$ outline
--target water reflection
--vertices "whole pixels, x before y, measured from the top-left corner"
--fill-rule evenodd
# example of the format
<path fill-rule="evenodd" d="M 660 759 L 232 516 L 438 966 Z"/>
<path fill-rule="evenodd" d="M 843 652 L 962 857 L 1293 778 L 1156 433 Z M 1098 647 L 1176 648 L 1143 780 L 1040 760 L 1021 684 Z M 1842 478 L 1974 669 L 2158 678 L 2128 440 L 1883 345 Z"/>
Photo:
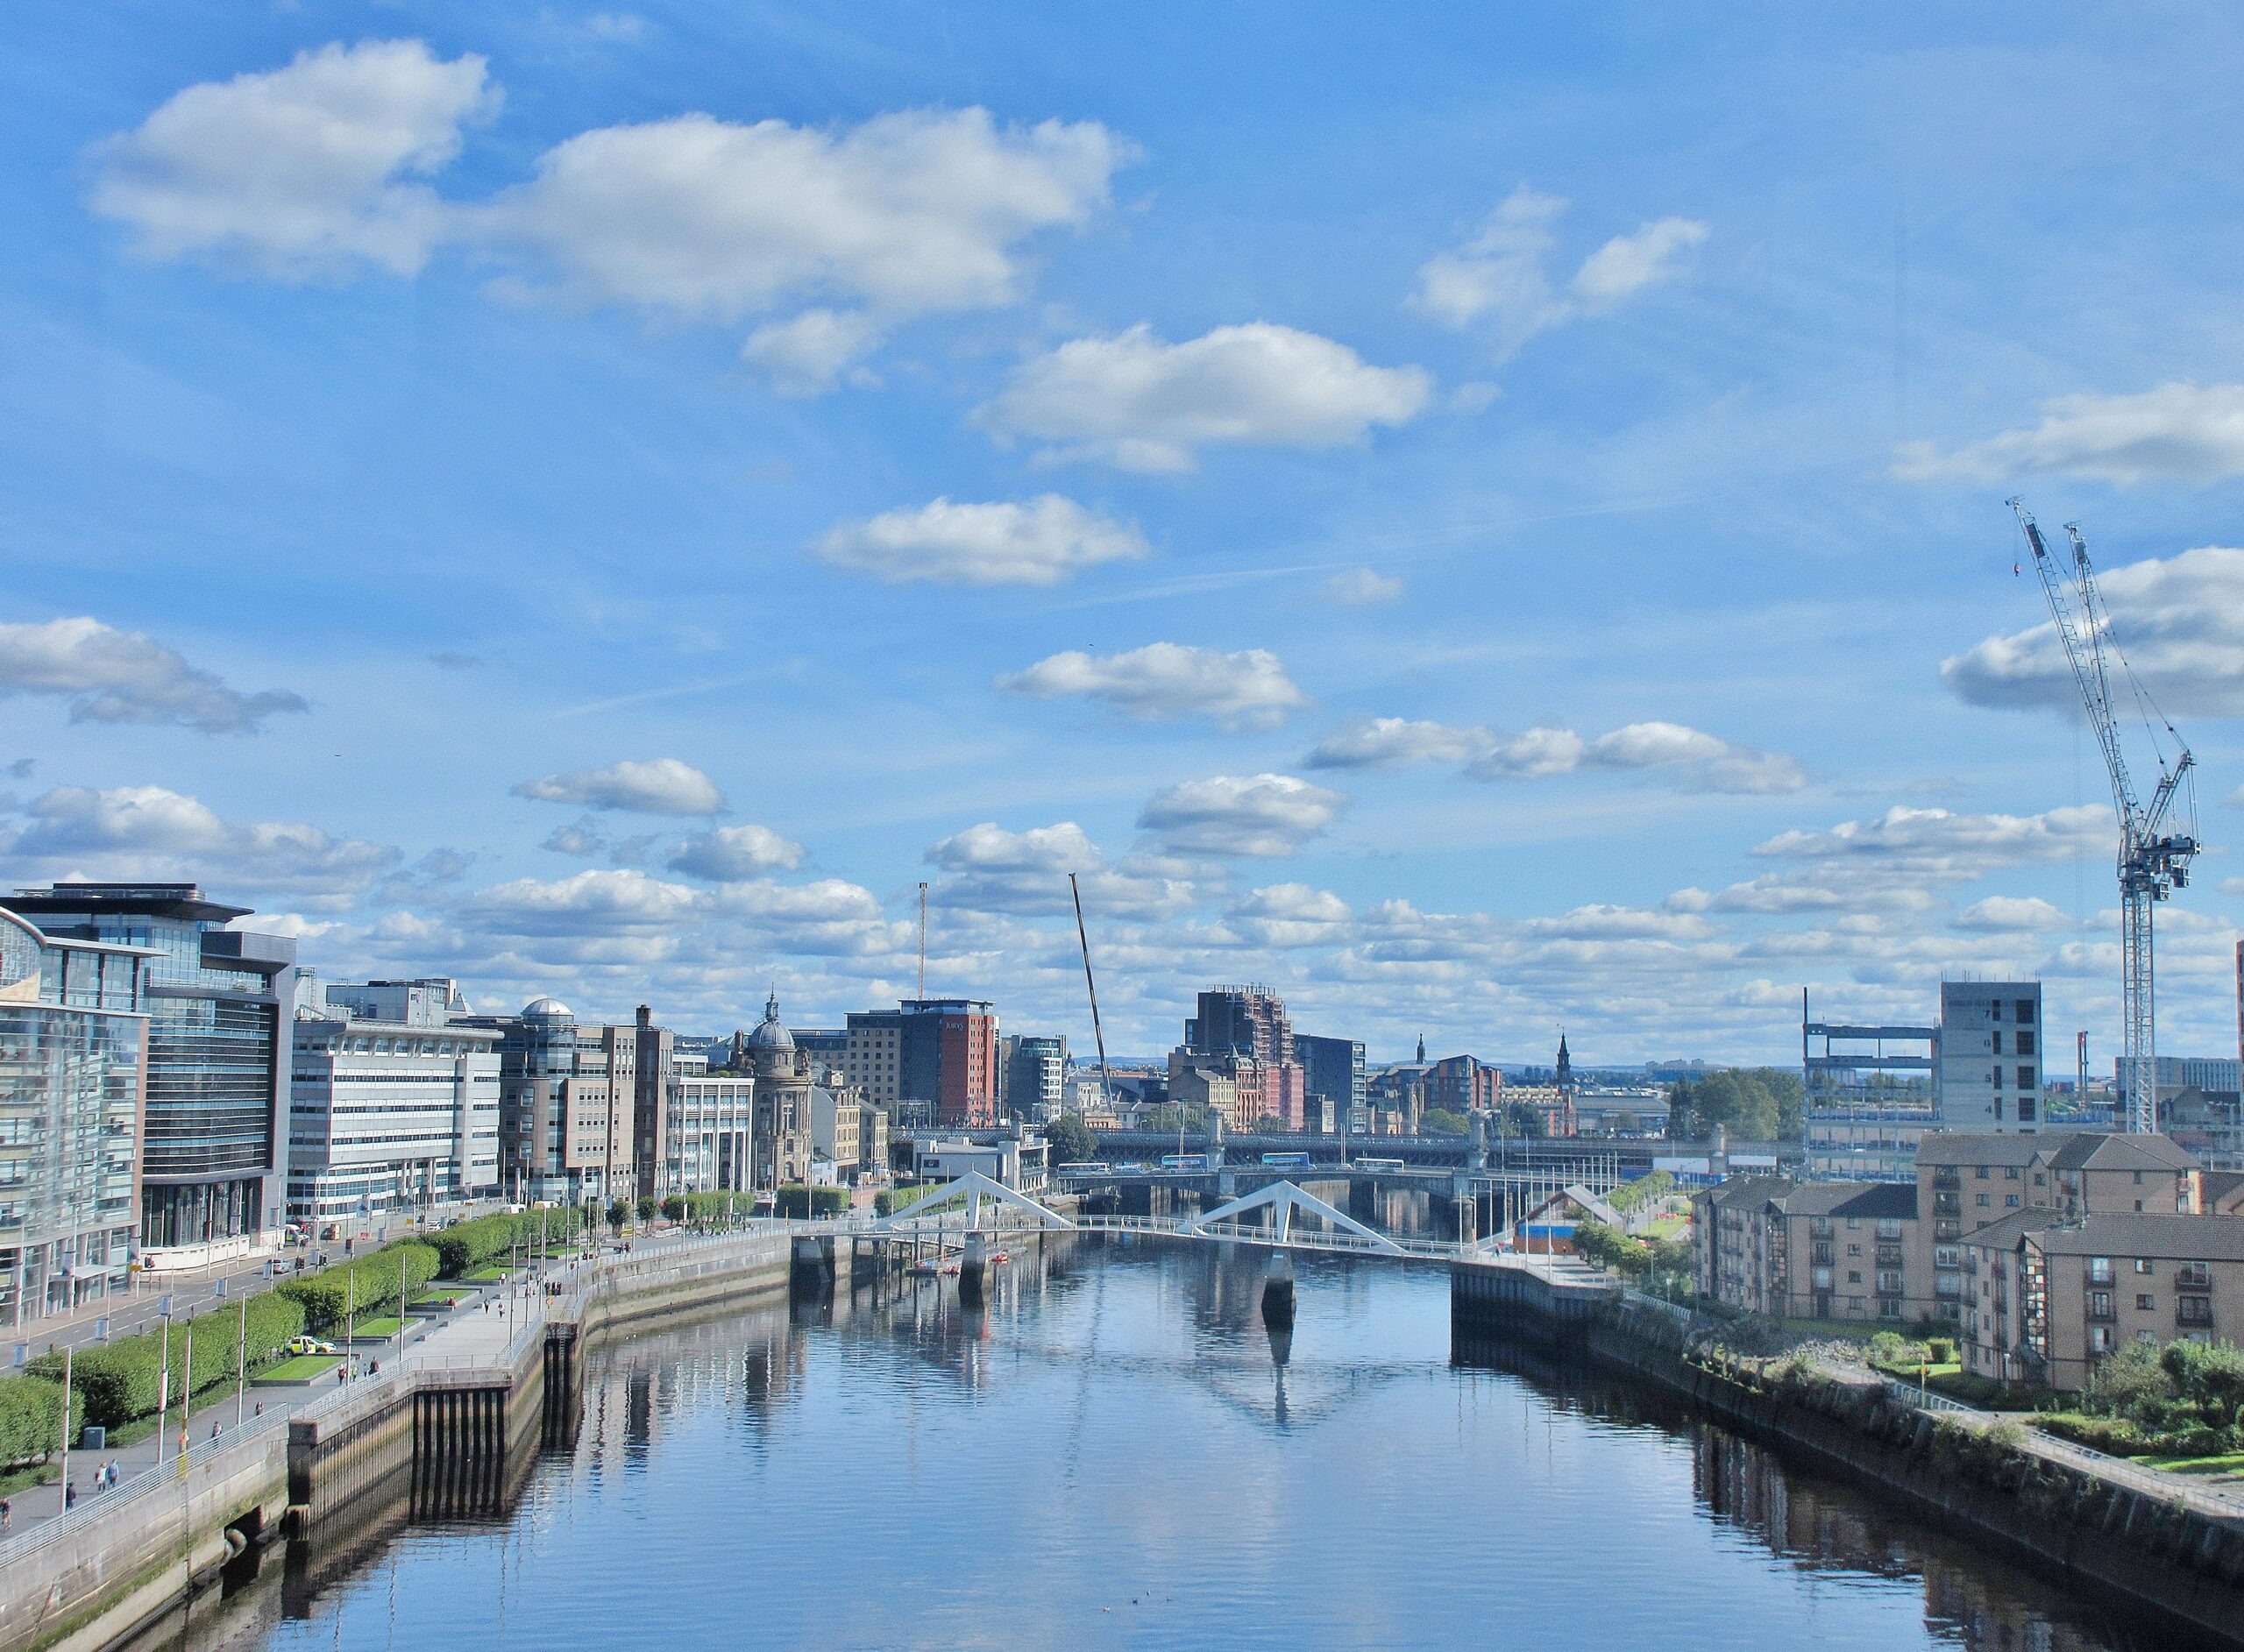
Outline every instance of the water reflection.
<path fill-rule="evenodd" d="M 503 1520 L 433 1524 L 401 1507 L 289 1553 L 285 1593 L 256 1582 L 159 1639 L 182 1652 L 660 1645 L 668 1652 L 745 1646 L 1523 1645 L 2037 1648 L 2134 1648 L 2056 1592 L 1701 1423 L 1657 1394 L 1517 1350 L 1452 1340 L 1444 1276 L 1337 1258 L 1303 1264 L 1293 1326 L 1262 1320 L 1263 1255 L 1250 1249 L 1098 1243 L 1015 1256 L 969 1304 L 949 1280 L 840 1284 L 824 1301 L 686 1322 L 594 1351 L 572 1445 L 539 1455 Z"/>

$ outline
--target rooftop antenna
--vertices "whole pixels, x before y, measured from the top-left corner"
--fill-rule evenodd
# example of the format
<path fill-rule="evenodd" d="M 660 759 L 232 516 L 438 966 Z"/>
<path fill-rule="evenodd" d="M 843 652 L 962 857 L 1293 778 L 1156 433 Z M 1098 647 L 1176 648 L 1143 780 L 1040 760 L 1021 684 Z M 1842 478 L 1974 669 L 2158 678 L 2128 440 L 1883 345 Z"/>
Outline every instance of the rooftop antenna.
<path fill-rule="evenodd" d="M 919 918 L 918 999 L 924 1003 L 926 998 L 927 909 L 928 884 L 925 880 L 918 883 Z"/>
<path fill-rule="evenodd" d="M 1103 1086 L 1108 1104 L 1111 1107 L 1114 1097 L 1104 1046 L 1084 921 L 1076 874 L 1071 872 L 1069 876 L 1076 918 L 1099 1062 Z"/>

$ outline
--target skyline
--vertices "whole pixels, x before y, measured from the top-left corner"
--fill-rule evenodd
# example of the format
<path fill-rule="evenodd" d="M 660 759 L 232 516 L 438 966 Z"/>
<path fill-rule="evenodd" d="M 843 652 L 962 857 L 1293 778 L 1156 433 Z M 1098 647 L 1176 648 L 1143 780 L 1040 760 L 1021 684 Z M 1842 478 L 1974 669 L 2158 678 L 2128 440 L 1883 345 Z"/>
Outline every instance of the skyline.
<path fill-rule="evenodd" d="M 2034 20 L 1971 7 L 1931 33 L 1744 7 L 1686 25 L 1655 11 L 1461 20 L 1431 10 L 1301 31 L 1154 11 L 1134 25 L 986 8 L 873 9 L 843 27 L 761 9 L 716 20 L 661 6 L 458 21 L 436 7 L 309 4 L 252 18 L 25 7 L 12 20 L 1 192 L 36 252 L 0 271 L 0 478 L 11 596 L 0 612 L 5 877 L 189 876 L 290 934 L 324 979 L 445 973 L 503 1009 L 550 990 L 590 1017 L 649 1002 L 673 1026 L 749 1025 L 767 989 L 810 1025 L 910 993 L 918 879 L 929 879 L 928 993 L 992 997 L 1008 1025 L 1092 1043 L 1065 875 L 1080 871 L 1111 1047 L 1164 1049 L 1198 984 L 1267 981 L 1305 1030 L 1531 1060 L 1566 1030 L 1584 1063 L 1795 1055 L 1799 998 L 1860 1019 L 1931 1020 L 1941 973 L 2033 974 L 2104 1073 L 2118 1044 L 2115 826 L 2005 498 L 2086 527 L 2124 647 L 2201 762 L 2201 876 L 2160 914 L 2161 1049 L 2233 1052 L 2240 879 L 2226 863 L 2244 685 L 2244 552 L 2230 521 L 2244 466 L 2244 344 L 2231 296 L 2244 203 L 2217 143 L 2236 20 L 2207 8 Z"/>

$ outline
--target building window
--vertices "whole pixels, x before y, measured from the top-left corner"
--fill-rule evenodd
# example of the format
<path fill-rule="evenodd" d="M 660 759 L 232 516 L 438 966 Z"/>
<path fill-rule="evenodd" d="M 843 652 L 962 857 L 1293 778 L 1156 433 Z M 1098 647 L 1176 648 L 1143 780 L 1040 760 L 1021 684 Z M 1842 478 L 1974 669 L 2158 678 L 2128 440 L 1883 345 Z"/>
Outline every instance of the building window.
<path fill-rule="evenodd" d="M 2088 1315 L 2091 1320 L 2108 1321 L 2114 1317 L 2113 1294 L 2106 1289 L 2090 1292 L 2088 1301 Z"/>
<path fill-rule="evenodd" d="M 2139 1311 L 2154 1311 L 2155 1304 L 2155 1294 L 2150 1293 L 2137 1293 L 2136 1297 L 2136 1307 Z"/>
<path fill-rule="evenodd" d="M 2182 1325 L 2202 1326 L 2209 1325 L 2212 1322 L 2212 1299 L 2205 1296 L 2184 1295 L 2177 1298 L 2177 1322 Z"/>
<path fill-rule="evenodd" d="M 2016 1053 L 2021 1056 L 2035 1054 L 2035 1033 L 2021 1031 L 2016 1035 L 2015 1045 Z"/>
<path fill-rule="evenodd" d="M 2091 1257 L 2089 1263 L 2089 1278 L 2091 1283 L 2098 1285 L 2108 1285 L 2113 1281 L 2113 1273 L 2112 1258 L 2106 1257 Z"/>
<path fill-rule="evenodd" d="M 2005 1202 L 2006 1208 L 2014 1209 L 2020 1207 L 2020 1195 L 2014 1194 L 2006 1195 Z"/>
<path fill-rule="evenodd" d="M 1984 1209 L 1991 1207 L 1991 1196 L 1985 1193 L 1981 1193 L 1976 1195 L 1976 1207 Z"/>
<path fill-rule="evenodd" d="M 2151 1258 L 2134 1258 L 2133 1265 L 2134 1273 L 2140 1275 L 2149 1276 L 2155 1273 L 2155 1264 Z"/>
<path fill-rule="evenodd" d="M 2031 1091 L 2035 1086 L 2035 1069 L 2031 1067 L 2019 1067 L 2016 1070 L 2016 1088 L 2022 1091 Z"/>
<path fill-rule="evenodd" d="M 2021 1025 L 2031 1025 L 2035 1018 L 2034 1000 L 2027 999 L 2016 1001 L 2016 1019 Z"/>
<path fill-rule="evenodd" d="M 1998 1030 L 1992 1035 L 1992 1053 L 1999 1055 L 2003 1054 L 2003 1034 Z"/>

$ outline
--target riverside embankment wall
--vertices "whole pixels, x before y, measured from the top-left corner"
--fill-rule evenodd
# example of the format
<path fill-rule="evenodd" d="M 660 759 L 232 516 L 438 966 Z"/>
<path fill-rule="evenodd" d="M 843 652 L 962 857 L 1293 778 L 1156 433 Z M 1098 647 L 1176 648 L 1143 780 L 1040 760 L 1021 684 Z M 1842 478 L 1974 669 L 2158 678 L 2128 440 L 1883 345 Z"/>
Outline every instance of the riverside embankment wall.
<path fill-rule="evenodd" d="M 1662 1305 L 1610 1297 L 1592 1315 L 1557 1326 L 1519 1302 L 1492 1315 L 1453 1297 L 1459 1323 L 1554 1344 L 1663 1386 L 1743 1435 L 1884 1491 L 1921 1518 L 2130 1615 L 2152 1614 L 2179 1644 L 2244 1648 L 2244 1519 L 2200 1492 L 2118 1461 L 2091 1459 L 2033 1431 L 1921 1409 L 1867 1373 L 1854 1378 L 1807 1365 L 1739 1361 L 1693 1340 L 1688 1315 Z"/>
<path fill-rule="evenodd" d="M 576 1405 L 582 1358 L 593 1341 L 653 1317 L 783 1297 L 788 1288 L 789 1237 L 768 1232 L 653 1247 L 600 1260 L 562 1279 L 543 1319 L 504 1351 L 479 1360 L 426 1361 L 356 1384 L 316 1410 L 197 1450 L 177 1481 L 112 1493 L 113 1506 L 82 1508 L 51 1535 L 28 1533 L 0 1552 L 0 1652 L 99 1652 L 139 1632 L 212 1583 L 228 1562 L 287 1531 L 301 1537 L 349 1526 L 367 1510 L 426 1501 L 440 1510 L 465 1497 L 493 1499 L 529 1464 L 542 1429 Z"/>

